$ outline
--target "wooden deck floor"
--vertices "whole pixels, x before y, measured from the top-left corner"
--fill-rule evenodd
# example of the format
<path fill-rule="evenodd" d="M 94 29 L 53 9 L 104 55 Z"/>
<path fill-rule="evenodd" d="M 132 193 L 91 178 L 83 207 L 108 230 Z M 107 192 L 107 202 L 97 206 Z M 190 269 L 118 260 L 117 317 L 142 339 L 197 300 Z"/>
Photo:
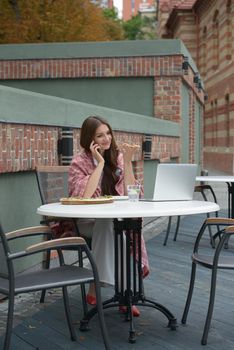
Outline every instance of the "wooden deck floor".
<path fill-rule="evenodd" d="M 145 281 L 145 294 L 149 297 L 156 300 L 169 308 L 178 319 L 178 327 L 175 332 L 167 328 L 167 320 L 163 315 L 153 308 L 140 308 L 142 315 L 134 320 L 137 333 L 137 340 L 135 344 L 128 344 L 128 325 L 116 309 L 105 310 L 106 321 L 113 349 L 149 350 L 148 349 L 172 350 L 204 349 L 209 350 L 234 349 L 234 306 L 233 279 L 234 271 L 224 272 L 219 273 L 214 313 L 211 328 L 208 339 L 208 343 L 205 347 L 200 344 L 207 308 L 210 278 L 210 272 L 206 269 L 198 268 L 197 281 L 188 319 L 188 323 L 185 327 L 180 324 L 182 314 L 187 293 L 191 264 L 190 258 L 196 233 L 205 216 L 188 216 L 181 221 L 180 232 L 176 243 L 170 237 L 166 248 L 162 244 L 165 232 L 147 242 L 147 247 L 150 260 L 151 271 L 150 275 Z M 96 316 L 90 323 L 91 330 L 85 333 L 79 332 L 80 304 L 80 292 L 78 288 L 71 292 L 71 298 L 73 317 L 77 325 L 78 342 L 71 342 L 69 336 L 64 316 L 63 305 L 59 294 L 53 297 L 53 303 L 49 302 L 51 295 L 47 296 L 47 303 L 36 308 L 32 304 L 27 316 L 22 309 L 22 320 L 15 326 L 12 341 L 12 350 L 29 350 L 38 349 L 42 350 L 81 349 L 98 350 L 104 348 L 100 334 L 98 322 Z M 103 292 L 104 296 L 112 296 L 112 288 L 105 288 Z M 231 241 L 227 254 L 233 254 L 234 246 Z M 208 237 L 203 243 L 205 249 L 210 249 Z M 18 319 L 20 319 L 20 304 L 17 308 Z"/>

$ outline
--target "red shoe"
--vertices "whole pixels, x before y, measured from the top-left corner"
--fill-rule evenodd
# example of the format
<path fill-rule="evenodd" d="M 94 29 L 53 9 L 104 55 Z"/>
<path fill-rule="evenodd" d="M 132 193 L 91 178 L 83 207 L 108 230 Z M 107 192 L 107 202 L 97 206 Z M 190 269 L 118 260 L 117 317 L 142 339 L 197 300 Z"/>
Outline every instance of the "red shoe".
<path fill-rule="evenodd" d="M 134 317 L 138 317 L 140 316 L 140 312 L 136 306 L 134 304 L 131 308 L 132 314 Z M 120 306 L 119 309 L 120 312 L 124 314 L 128 313 L 127 312 L 127 307 L 125 306 Z"/>
<path fill-rule="evenodd" d="M 96 304 L 96 297 L 92 295 L 88 294 L 86 296 L 86 302 L 90 305 L 95 306 Z"/>
<path fill-rule="evenodd" d="M 149 275 L 149 268 L 146 266 L 144 266 L 142 270 L 142 277 L 144 278 Z"/>

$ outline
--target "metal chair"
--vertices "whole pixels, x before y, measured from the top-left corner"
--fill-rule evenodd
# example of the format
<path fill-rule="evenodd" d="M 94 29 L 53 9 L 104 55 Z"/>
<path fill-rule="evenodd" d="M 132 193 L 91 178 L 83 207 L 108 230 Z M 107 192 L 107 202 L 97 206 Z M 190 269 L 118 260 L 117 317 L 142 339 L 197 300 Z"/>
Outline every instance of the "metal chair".
<path fill-rule="evenodd" d="M 59 202 L 61 197 L 68 197 L 68 173 L 70 166 L 42 165 L 38 165 L 36 168 L 36 176 L 40 195 L 42 204 L 46 204 L 55 202 Z M 59 238 L 63 227 L 68 228 L 69 226 L 69 233 L 78 236 L 82 236 L 85 240 L 89 247 L 91 247 L 91 238 L 85 236 L 80 233 L 78 228 L 77 221 L 72 219 L 64 218 L 52 218 L 44 217 L 41 223 L 46 224 L 52 227 L 53 234 L 53 238 Z M 47 251 L 44 263 L 45 268 L 49 268 L 50 264 L 50 251 Z M 94 221 L 89 220 L 81 219 L 82 225 L 88 225 L 88 227 L 91 231 Z M 41 295 L 40 302 L 44 302 L 45 294 L 46 290 L 43 290 Z M 83 306 L 84 310 L 88 309 L 85 303 Z M 82 292 L 85 297 L 85 291 L 82 286 Z M 81 256 L 78 258 L 82 260 Z M 60 230 L 56 230 L 57 227 Z"/>
<path fill-rule="evenodd" d="M 68 298 L 67 287 L 77 285 L 83 285 L 94 281 L 96 290 L 97 304 L 100 325 L 103 338 L 106 349 L 110 349 L 109 341 L 105 324 L 104 319 L 101 297 L 100 285 L 97 268 L 90 251 L 85 241 L 80 237 L 73 237 L 43 241 L 43 242 L 26 247 L 23 251 L 12 252 L 9 246 L 8 242 L 14 240 L 31 236 L 51 236 L 51 229 L 47 226 L 40 226 L 17 230 L 4 234 L 0 224 L 0 292 L 8 297 L 8 311 L 6 328 L 6 332 L 4 340 L 4 350 L 10 349 L 10 345 L 13 323 L 14 303 L 15 295 L 25 293 L 41 290 L 55 288 L 62 288 L 66 317 L 70 333 L 71 340 L 75 341 L 77 339 L 71 316 Z M 14 267 L 14 262 L 27 256 L 49 250 L 50 251 L 55 249 L 59 251 L 59 266 L 48 269 L 43 269 L 31 272 L 20 273 L 16 273 Z M 62 251 L 68 248 L 77 251 L 85 252 L 91 266 L 91 270 L 78 266 L 66 265 L 64 262 Z"/>
<path fill-rule="evenodd" d="M 223 249 L 225 244 L 232 235 L 234 235 L 234 219 L 218 218 L 207 218 L 203 224 L 196 239 L 193 251 L 192 258 L 192 266 L 189 289 L 185 306 L 181 322 L 182 324 L 186 324 L 187 317 L 192 297 L 194 287 L 196 272 L 196 266 L 200 265 L 211 270 L 211 277 L 210 294 L 209 303 L 203 334 L 201 341 L 201 345 L 207 345 L 207 340 L 208 334 L 210 327 L 214 304 L 216 287 L 217 273 L 218 270 L 227 269 L 234 269 L 234 257 L 230 256 L 230 254 L 225 256 Z M 210 254 L 202 253 L 202 244 L 200 245 L 201 240 L 207 228 L 218 225 L 223 228 L 221 232 L 219 242 L 214 250 L 212 249 Z"/>
<path fill-rule="evenodd" d="M 217 198 L 213 189 L 210 185 L 205 184 L 201 184 L 196 186 L 195 185 L 194 192 L 201 193 L 202 196 L 205 201 L 208 201 L 208 196 L 207 198 L 206 192 L 207 190 L 211 192 L 210 193 L 214 202 L 217 203 Z M 169 217 L 168 226 L 167 224 L 167 229 L 164 241 L 164 247 L 167 243 L 167 241 L 170 233 L 172 217 Z M 176 241 L 179 230 L 180 224 L 180 216 L 177 217 L 176 227 L 173 240 Z M 215 247 L 214 237 L 213 236 L 212 231 L 210 225 L 208 228 L 210 237 L 210 241 L 213 248 Z M 211 217 L 210 216 L 210 213 L 207 213 L 207 218 Z M 215 216 L 218 217 L 218 212 L 215 212 Z M 219 228 L 217 225 L 217 229 L 219 233 Z"/>
<path fill-rule="evenodd" d="M 42 204 L 46 204 L 55 202 L 59 202 L 62 197 L 68 197 L 68 173 L 70 166 L 59 166 L 38 165 L 36 168 L 36 176 L 40 195 Z M 71 223 L 71 230 L 75 231 L 75 234 L 81 235 L 78 228 L 76 220 L 65 218 L 51 218 L 45 217 L 43 223 L 51 224 L 54 222 L 62 222 Z M 79 219 L 83 226 L 88 224 L 91 230 L 94 220 Z M 91 238 L 82 236 L 86 241 L 90 248 L 91 244 Z"/>

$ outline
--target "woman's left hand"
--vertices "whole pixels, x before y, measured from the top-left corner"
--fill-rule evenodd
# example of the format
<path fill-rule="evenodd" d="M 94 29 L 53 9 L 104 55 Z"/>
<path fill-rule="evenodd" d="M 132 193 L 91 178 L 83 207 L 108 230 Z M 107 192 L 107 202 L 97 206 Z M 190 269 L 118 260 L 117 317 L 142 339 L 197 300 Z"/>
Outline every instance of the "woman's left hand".
<path fill-rule="evenodd" d="M 131 162 L 134 154 L 138 149 L 139 151 L 140 146 L 136 145 L 132 145 L 125 143 L 123 143 L 123 144 L 119 146 L 119 150 L 123 153 L 123 157 L 125 162 Z"/>

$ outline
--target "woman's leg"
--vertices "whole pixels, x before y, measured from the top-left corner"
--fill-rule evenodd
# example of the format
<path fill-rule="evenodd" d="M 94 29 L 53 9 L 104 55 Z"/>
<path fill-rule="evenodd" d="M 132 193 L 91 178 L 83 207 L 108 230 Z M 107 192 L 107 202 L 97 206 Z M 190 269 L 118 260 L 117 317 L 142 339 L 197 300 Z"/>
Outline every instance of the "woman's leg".
<path fill-rule="evenodd" d="M 97 265 L 99 276 L 100 281 L 107 284 L 114 285 L 114 242 L 113 223 L 113 219 L 96 219 L 93 229 L 92 244 L 92 253 L 95 261 Z"/>

